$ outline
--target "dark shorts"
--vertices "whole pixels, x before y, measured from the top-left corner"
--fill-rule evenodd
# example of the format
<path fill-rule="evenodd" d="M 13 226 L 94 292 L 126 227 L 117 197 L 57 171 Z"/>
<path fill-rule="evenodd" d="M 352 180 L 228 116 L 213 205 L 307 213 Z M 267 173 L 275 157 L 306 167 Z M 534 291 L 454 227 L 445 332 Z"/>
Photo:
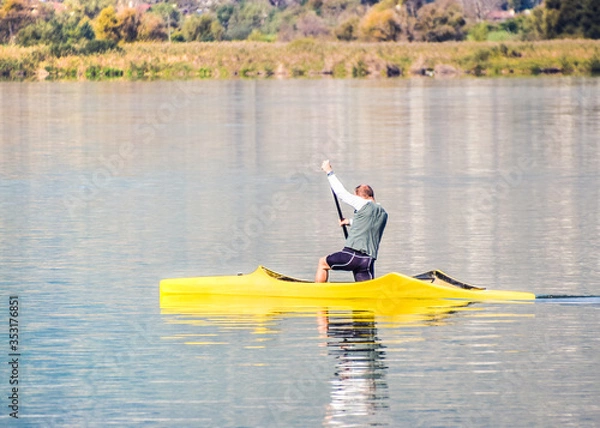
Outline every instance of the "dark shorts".
<path fill-rule="evenodd" d="M 374 259 L 367 255 L 347 247 L 344 247 L 342 251 L 331 254 L 326 257 L 327 263 L 332 270 L 337 270 L 352 271 L 356 282 L 369 280 L 374 278 Z"/>

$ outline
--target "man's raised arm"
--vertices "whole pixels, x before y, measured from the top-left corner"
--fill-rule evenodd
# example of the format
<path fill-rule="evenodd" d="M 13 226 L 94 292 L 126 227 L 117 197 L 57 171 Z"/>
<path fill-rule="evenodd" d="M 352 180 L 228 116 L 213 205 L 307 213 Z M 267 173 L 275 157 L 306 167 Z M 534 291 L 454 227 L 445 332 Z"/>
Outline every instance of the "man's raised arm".
<path fill-rule="evenodd" d="M 360 210 L 368 201 L 358 196 L 347 191 L 343 185 L 334 173 L 329 160 L 324 160 L 321 166 L 322 170 L 327 173 L 327 177 L 331 187 L 336 195 L 344 202 L 352 207 L 356 210 Z"/>

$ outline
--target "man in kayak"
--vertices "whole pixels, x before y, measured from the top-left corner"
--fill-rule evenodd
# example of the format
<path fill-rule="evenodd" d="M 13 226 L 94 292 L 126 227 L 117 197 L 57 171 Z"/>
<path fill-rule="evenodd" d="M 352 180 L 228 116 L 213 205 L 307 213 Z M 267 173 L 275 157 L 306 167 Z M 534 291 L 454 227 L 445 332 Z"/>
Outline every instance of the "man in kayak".
<path fill-rule="evenodd" d="M 327 160 L 322 163 L 321 168 L 326 172 L 331 188 L 340 199 L 354 208 L 354 217 L 352 221 L 345 219 L 340 220 L 340 226 L 347 225 L 351 226 L 344 248 L 340 251 L 329 255 L 320 259 L 315 278 L 315 282 L 328 282 L 329 270 L 339 270 L 352 271 L 356 282 L 369 280 L 374 278 L 374 263 L 377 257 L 378 249 L 383 232 L 386 225 L 388 216 L 385 210 L 375 202 L 373 189 L 369 185 L 361 184 L 354 189 L 356 193 L 352 194 L 346 190 L 333 171 L 330 162 Z"/>

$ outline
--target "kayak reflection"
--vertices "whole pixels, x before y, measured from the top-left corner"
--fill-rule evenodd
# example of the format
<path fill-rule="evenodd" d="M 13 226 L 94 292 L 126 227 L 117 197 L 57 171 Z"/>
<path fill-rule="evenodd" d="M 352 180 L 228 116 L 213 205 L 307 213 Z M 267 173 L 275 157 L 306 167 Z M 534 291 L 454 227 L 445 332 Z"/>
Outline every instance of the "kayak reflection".
<path fill-rule="evenodd" d="M 488 306 L 480 306 L 464 300 L 422 299 L 406 300 L 375 299 L 367 300 L 273 298 L 265 297 L 164 294 L 160 299 L 160 306 L 165 322 L 174 326 L 174 335 L 164 338 L 200 348 L 205 355 L 223 355 L 229 352 L 236 356 L 238 351 L 263 349 L 264 353 L 249 354 L 265 360 L 247 357 L 246 364 L 267 368 L 274 360 L 269 360 L 271 355 L 286 355 L 285 343 L 292 344 L 295 351 L 299 345 L 295 340 L 303 337 L 302 349 L 311 354 L 310 360 L 318 365 L 312 372 L 299 374 L 296 382 L 282 384 L 290 391 L 289 397 L 271 397 L 268 406 L 276 426 L 287 426 L 286 414 L 292 421 L 294 416 L 289 403 L 295 403 L 321 391 L 330 396 L 324 407 L 323 426 L 363 426 L 367 420 L 378 426 L 385 426 L 389 408 L 386 355 L 387 345 L 412 342 L 415 338 L 415 328 L 441 326 L 451 322 L 459 313 L 463 316 L 484 316 Z M 295 318 L 301 319 L 302 336 L 286 329 L 296 324 L 286 322 Z M 227 351 L 209 351 L 211 346 L 229 346 Z M 311 389 L 311 385 L 324 385 L 329 384 L 328 390 Z M 319 350 L 326 347 L 327 358 L 321 358 Z M 272 373 L 276 374 L 281 362 L 276 360 Z M 313 319 L 316 325 L 306 321 Z M 307 385 L 302 381 L 311 380 Z"/>
<path fill-rule="evenodd" d="M 374 313 L 364 311 L 353 311 L 347 314 L 336 313 L 332 314 L 326 313 L 319 318 L 326 326 L 328 353 L 336 359 L 336 369 L 331 382 L 330 403 L 327 407 L 324 426 L 346 426 L 353 418 L 358 417 L 364 422 L 366 417 L 374 417 L 381 418 L 380 411 L 388 408 L 388 387 L 386 379 L 385 348 L 378 337 Z"/>
<path fill-rule="evenodd" d="M 185 315 L 206 318 L 217 316 L 231 317 L 231 322 L 235 322 L 235 317 L 254 317 L 257 322 L 261 319 L 270 320 L 274 318 L 315 315 L 323 312 L 332 313 L 343 311 L 352 311 L 370 313 L 379 322 L 385 322 L 395 326 L 422 322 L 431 323 L 442 322 L 445 318 L 458 311 L 471 310 L 481 310 L 481 308 L 471 306 L 471 302 L 463 300 L 429 299 L 326 299 L 273 297 L 234 296 L 218 295 L 195 295 L 163 294 L 160 298 L 160 306 L 162 314 Z"/>

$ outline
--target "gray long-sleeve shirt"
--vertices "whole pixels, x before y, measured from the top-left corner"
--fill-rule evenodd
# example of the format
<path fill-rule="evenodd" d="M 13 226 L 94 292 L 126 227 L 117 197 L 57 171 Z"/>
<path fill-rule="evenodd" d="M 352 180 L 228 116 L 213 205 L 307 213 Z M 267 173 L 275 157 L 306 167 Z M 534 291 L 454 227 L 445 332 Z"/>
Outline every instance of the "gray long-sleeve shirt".
<path fill-rule="evenodd" d="M 376 260 L 379 246 L 387 221 L 388 215 L 381 205 L 377 204 L 372 201 L 353 194 L 347 191 L 333 172 L 328 177 L 330 185 L 336 195 L 344 202 L 351 206 L 355 209 L 354 218 L 346 241 L 345 246 L 364 253 Z"/>

